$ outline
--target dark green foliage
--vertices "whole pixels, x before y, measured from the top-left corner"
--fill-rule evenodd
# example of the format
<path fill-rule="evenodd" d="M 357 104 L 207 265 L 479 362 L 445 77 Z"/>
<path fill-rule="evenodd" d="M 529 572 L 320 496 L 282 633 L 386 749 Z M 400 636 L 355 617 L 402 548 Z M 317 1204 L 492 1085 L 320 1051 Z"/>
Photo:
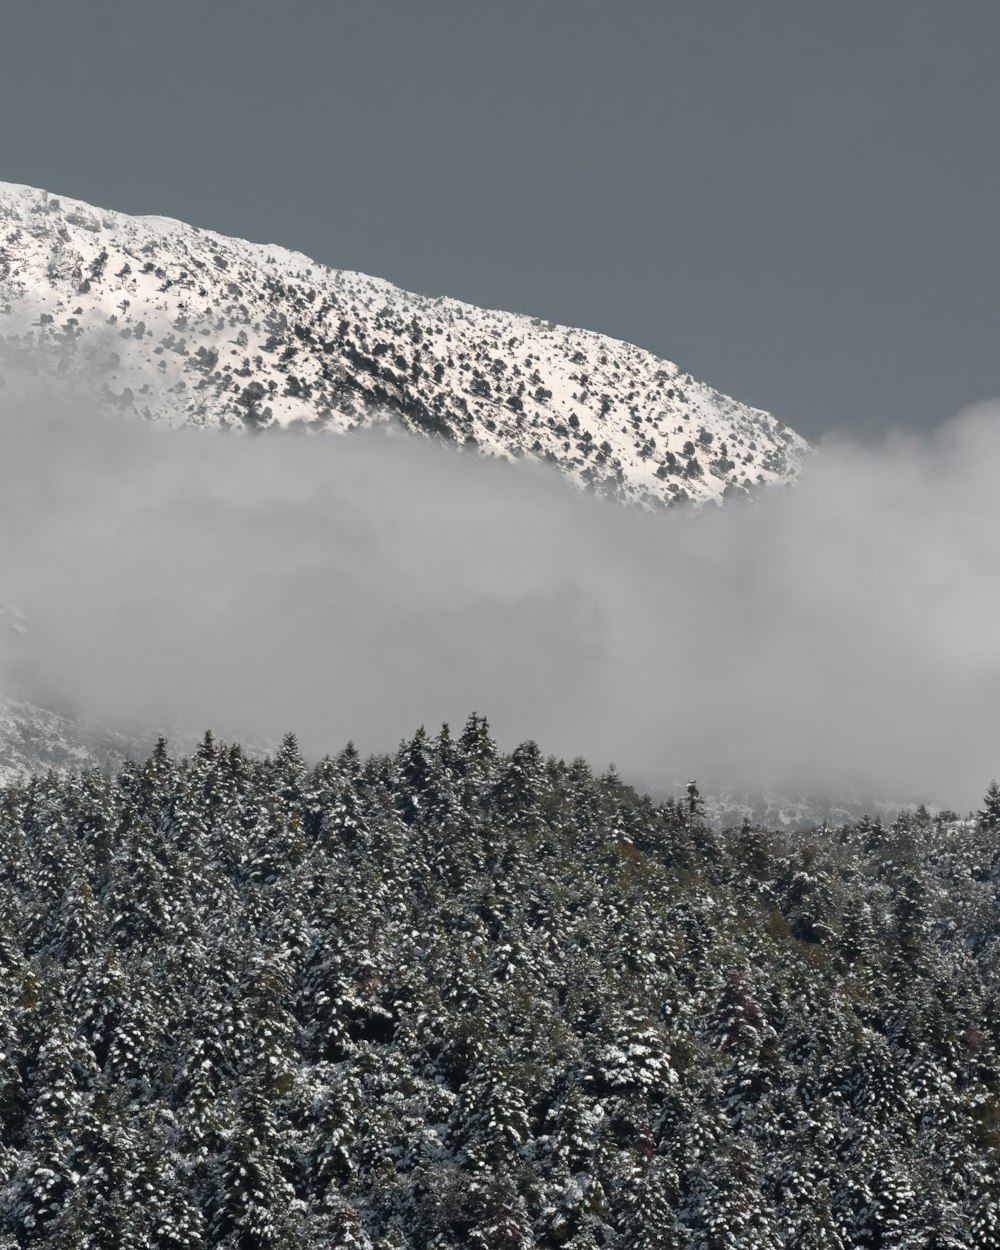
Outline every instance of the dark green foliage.
<path fill-rule="evenodd" d="M 798 836 L 749 826 L 718 835 L 705 825 L 699 791 L 659 805 L 583 762 L 546 759 L 532 741 L 503 756 L 475 715 L 460 734 L 418 732 L 392 755 L 362 761 L 352 746 L 310 769 L 290 734 L 274 757 L 256 761 L 207 735 L 191 759 L 175 760 L 161 741 L 151 758 L 111 779 L 99 773 L 35 778 L 0 792 L 0 1246 L 175 1250 L 447 1249 L 810 1250 L 1000 1247 L 1000 924 L 996 786 L 974 820 L 932 819 L 926 811 Z"/>

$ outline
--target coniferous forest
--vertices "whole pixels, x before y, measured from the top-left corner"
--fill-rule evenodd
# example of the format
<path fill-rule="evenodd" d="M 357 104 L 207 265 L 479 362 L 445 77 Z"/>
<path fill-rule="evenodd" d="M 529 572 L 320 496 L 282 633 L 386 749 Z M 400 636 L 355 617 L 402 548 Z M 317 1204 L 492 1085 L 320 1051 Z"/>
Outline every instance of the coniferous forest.
<path fill-rule="evenodd" d="M 264 760 L 207 737 L 191 758 L 173 758 L 166 744 L 113 778 L 99 771 L 35 777 L 0 790 L 0 1247 L 272 1250 L 313 1247 L 684 1250 L 889 1248 L 932 1250 L 1000 1246 L 1000 791 L 992 786 L 980 814 L 967 820 L 921 812 L 792 835 L 749 825 L 717 833 L 702 818 L 698 791 L 658 804 L 584 762 L 547 759 L 532 741 L 502 755 L 476 715 L 459 734 L 418 732 L 394 754 L 361 759 L 352 746 L 309 768 L 292 736 Z"/>

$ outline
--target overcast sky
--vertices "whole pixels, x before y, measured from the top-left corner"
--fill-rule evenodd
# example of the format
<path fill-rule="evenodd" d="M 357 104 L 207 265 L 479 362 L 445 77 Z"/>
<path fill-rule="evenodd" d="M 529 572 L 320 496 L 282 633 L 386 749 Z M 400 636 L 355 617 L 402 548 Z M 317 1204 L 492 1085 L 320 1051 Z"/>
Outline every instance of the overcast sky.
<path fill-rule="evenodd" d="M 1000 161 L 996 160 L 1000 7 L 996 0 L 651 0 L 506 0 L 502 6 L 459 0 L 408 2 L 136 0 L 4 0 L 0 57 L 0 176 L 128 212 L 166 214 L 223 232 L 300 249 L 325 264 L 378 274 L 412 290 L 522 311 L 609 333 L 649 348 L 744 401 L 768 408 L 810 438 L 835 430 L 868 436 L 894 426 L 933 427 L 966 404 L 1000 394 Z"/>

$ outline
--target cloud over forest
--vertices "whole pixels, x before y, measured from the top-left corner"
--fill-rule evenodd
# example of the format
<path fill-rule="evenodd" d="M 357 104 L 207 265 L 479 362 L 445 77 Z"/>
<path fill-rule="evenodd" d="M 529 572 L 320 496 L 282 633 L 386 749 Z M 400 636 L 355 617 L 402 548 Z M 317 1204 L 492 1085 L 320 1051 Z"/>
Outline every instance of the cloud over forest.
<path fill-rule="evenodd" d="M 10 387 L 0 394 L 0 600 L 23 609 L 29 632 L 0 642 L 4 688 L 102 720 L 213 729 L 223 736 L 270 740 L 291 727 L 313 755 L 338 749 L 351 736 L 364 749 L 388 749 L 419 724 L 460 723 L 473 708 L 486 714 L 504 743 L 534 736 L 547 751 L 616 764 L 629 777 L 656 787 L 690 776 L 829 788 L 856 783 L 886 795 L 972 805 L 1000 766 L 1000 490 L 1000 407 L 983 405 L 923 438 L 892 436 L 877 447 L 828 442 L 812 460 L 798 488 L 774 491 L 757 503 L 696 512 L 645 513 L 579 494 L 540 466 L 500 464 L 414 438 L 377 431 L 347 436 L 266 435 L 254 438 L 113 421 L 78 410 L 71 396 Z"/>

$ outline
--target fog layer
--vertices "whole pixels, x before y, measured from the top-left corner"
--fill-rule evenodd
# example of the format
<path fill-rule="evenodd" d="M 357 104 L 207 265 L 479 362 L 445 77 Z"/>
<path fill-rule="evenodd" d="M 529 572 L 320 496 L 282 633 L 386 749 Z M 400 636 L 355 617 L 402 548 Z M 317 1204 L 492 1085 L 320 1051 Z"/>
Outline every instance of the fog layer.
<path fill-rule="evenodd" d="M 814 457 L 798 489 L 774 491 L 757 505 L 651 515 L 575 493 L 548 469 L 500 464 L 401 435 L 243 437 L 111 421 L 78 411 L 69 400 L 29 398 L 9 388 L 0 399 L 0 601 L 24 610 L 28 634 L 4 633 L 0 654 L 3 688 L 107 722 L 214 729 L 219 735 L 267 741 L 292 728 L 312 755 L 338 749 L 350 736 L 364 749 L 388 749 L 418 725 L 461 724 L 472 709 L 485 713 L 506 746 L 528 736 L 565 758 L 580 754 L 654 787 L 691 776 L 823 789 L 859 784 L 881 795 L 970 806 L 1000 767 L 1000 407 L 966 412 L 928 439 L 893 437 L 880 447 L 828 444 Z"/>

